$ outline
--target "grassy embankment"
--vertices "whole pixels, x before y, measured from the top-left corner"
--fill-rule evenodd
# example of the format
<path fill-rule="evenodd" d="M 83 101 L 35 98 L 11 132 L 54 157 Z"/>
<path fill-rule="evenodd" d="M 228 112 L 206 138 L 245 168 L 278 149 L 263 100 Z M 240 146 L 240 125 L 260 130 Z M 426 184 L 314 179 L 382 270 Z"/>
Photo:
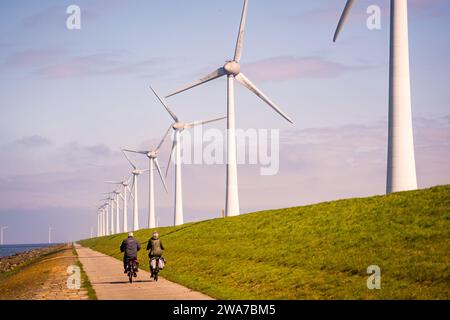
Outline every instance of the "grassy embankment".
<path fill-rule="evenodd" d="M 450 272 L 449 263 L 450 241 L 450 186 L 442 186 L 429 189 L 375 197 L 343 200 L 307 206 L 259 212 L 232 218 L 220 219 L 188 224 L 178 227 L 159 228 L 166 250 L 167 268 L 161 272 L 163 277 L 220 299 L 450 299 Z M 82 241 L 83 245 L 121 259 L 118 248 L 125 234 L 111 236 Z M 378 265 L 381 269 L 381 290 L 368 290 L 366 285 L 368 276 L 366 268 L 370 265 Z M 145 247 L 152 230 L 141 230 L 134 234 Z M 142 250 L 139 256 L 142 267 L 148 268 L 146 253 Z"/>

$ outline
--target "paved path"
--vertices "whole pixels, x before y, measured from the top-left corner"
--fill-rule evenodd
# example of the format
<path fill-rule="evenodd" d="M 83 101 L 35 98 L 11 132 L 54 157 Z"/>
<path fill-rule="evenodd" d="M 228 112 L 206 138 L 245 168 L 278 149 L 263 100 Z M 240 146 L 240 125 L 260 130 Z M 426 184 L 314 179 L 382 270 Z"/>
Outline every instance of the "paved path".
<path fill-rule="evenodd" d="M 78 253 L 78 257 L 94 289 L 99 300 L 210 300 L 211 298 L 205 295 L 164 279 L 160 277 L 157 283 L 150 279 L 150 273 L 141 269 L 132 284 L 130 284 L 127 277 L 123 272 L 123 263 L 115 258 L 108 256 L 88 248 L 77 245 L 76 249 Z"/>

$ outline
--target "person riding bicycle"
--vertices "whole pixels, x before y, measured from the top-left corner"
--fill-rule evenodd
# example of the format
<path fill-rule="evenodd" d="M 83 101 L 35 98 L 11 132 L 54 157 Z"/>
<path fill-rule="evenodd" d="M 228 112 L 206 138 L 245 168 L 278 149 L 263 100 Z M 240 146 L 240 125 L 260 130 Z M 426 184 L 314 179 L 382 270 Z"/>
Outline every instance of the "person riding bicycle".
<path fill-rule="evenodd" d="M 134 238 L 133 233 L 134 232 L 129 232 L 128 234 L 128 238 L 124 240 L 123 241 L 120 247 L 120 251 L 124 253 L 123 263 L 124 269 L 124 273 L 127 273 L 127 269 L 128 261 L 134 259 L 137 261 L 137 253 L 141 248 L 141 246 L 138 240 Z"/>
<path fill-rule="evenodd" d="M 164 250 L 164 247 L 157 231 L 154 231 L 152 237 L 148 242 L 147 249 L 148 252 L 149 250 L 149 255 L 150 261 L 154 258 L 161 258 L 162 255 Z M 152 274 L 153 272 L 152 268 L 150 263 L 150 270 Z"/>

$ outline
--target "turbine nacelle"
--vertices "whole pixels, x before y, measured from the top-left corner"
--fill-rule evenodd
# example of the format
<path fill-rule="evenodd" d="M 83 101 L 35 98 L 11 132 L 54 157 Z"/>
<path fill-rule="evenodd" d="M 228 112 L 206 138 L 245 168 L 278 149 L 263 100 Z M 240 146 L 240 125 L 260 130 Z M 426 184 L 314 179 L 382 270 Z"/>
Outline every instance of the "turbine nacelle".
<path fill-rule="evenodd" d="M 174 130 L 183 131 L 185 129 L 186 125 L 185 123 L 181 122 L 177 122 L 173 124 L 172 127 Z"/>
<path fill-rule="evenodd" d="M 151 151 L 147 153 L 147 157 L 151 159 L 156 159 L 157 157 L 157 151 Z"/>
<path fill-rule="evenodd" d="M 234 76 L 238 75 L 241 71 L 240 64 L 236 61 L 228 61 L 223 67 L 223 68 L 227 75 L 232 75 Z"/>

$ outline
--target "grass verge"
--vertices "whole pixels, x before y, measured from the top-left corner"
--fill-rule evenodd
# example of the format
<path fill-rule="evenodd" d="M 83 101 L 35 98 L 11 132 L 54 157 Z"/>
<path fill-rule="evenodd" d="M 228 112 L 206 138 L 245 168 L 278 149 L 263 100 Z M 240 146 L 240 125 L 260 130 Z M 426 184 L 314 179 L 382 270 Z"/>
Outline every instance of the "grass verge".
<path fill-rule="evenodd" d="M 450 299 L 450 272 L 449 263 L 450 241 L 450 186 L 441 186 L 428 189 L 393 194 L 389 195 L 336 201 L 307 206 L 258 212 L 237 217 L 192 223 L 177 227 L 158 228 L 166 249 L 165 256 L 168 265 L 161 275 L 171 280 L 219 299 Z M 119 247 L 126 234 L 110 236 L 81 241 L 82 245 L 120 259 Z M 367 268 L 371 265 L 378 265 L 381 269 L 381 290 L 371 290 L 367 289 Z M 140 230 L 134 233 L 145 248 L 153 230 Z M 139 255 L 141 266 L 148 269 L 148 259 L 143 249 Z"/>

